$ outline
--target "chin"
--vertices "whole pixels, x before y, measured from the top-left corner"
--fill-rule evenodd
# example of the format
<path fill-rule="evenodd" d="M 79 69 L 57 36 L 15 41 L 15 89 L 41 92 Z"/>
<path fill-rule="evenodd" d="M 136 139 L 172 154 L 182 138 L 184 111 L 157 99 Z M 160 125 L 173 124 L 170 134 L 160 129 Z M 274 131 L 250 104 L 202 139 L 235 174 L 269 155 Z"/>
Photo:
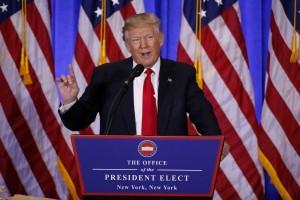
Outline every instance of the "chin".
<path fill-rule="evenodd" d="M 144 65 L 146 67 L 151 67 L 156 63 L 154 62 L 144 62 L 143 66 Z"/>
<path fill-rule="evenodd" d="M 153 65 L 151 65 L 147 64 L 149 65 L 144 65 L 145 68 L 149 67 L 153 67 Z"/>
<path fill-rule="evenodd" d="M 145 63 L 141 62 L 140 64 L 141 64 L 145 67 L 147 67 L 152 66 L 147 63 Z"/>

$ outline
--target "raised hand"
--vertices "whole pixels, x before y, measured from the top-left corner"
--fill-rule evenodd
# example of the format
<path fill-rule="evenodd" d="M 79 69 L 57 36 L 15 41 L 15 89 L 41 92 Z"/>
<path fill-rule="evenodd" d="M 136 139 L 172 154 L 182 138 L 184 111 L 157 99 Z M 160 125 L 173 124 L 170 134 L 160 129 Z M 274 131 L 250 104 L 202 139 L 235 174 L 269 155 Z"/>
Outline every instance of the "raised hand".
<path fill-rule="evenodd" d="M 59 91 L 61 95 L 62 100 L 61 100 L 64 105 L 72 102 L 75 101 L 79 92 L 79 88 L 77 83 L 76 80 L 73 68 L 70 64 L 69 66 L 69 75 L 65 76 L 66 75 L 62 75 L 59 79 L 56 80 Z"/>

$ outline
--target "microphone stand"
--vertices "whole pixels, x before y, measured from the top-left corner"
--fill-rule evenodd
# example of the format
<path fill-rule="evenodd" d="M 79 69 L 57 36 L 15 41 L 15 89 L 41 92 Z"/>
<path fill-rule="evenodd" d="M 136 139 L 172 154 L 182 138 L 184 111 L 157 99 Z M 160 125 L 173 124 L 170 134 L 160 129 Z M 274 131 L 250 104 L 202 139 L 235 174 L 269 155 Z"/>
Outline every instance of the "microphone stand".
<path fill-rule="evenodd" d="M 128 83 L 126 82 L 125 82 L 122 87 L 118 92 L 116 96 L 114 98 L 111 105 L 108 115 L 108 120 L 106 124 L 105 135 L 108 135 L 109 132 L 111 127 L 112 121 L 114 114 L 116 111 L 120 103 L 122 98 L 127 91 L 129 87 Z"/>
<path fill-rule="evenodd" d="M 133 80 L 135 77 L 140 76 L 144 69 L 144 66 L 140 64 L 138 64 L 133 70 L 129 77 L 124 83 L 120 90 L 119 90 L 117 94 L 114 98 L 111 105 L 108 115 L 108 121 L 107 121 L 105 130 L 104 134 L 107 135 L 108 135 L 109 132 L 112 124 L 113 117 L 120 103 L 122 98 L 127 91 L 129 87 L 129 85 Z"/>

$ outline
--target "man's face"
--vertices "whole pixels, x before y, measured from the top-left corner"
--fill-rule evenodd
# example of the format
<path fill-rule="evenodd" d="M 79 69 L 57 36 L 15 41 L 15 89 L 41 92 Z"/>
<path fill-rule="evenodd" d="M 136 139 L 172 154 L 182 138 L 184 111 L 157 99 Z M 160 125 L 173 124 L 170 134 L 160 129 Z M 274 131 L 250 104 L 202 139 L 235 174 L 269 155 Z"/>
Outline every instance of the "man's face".
<path fill-rule="evenodd" d="M 127 48 L 131 54 L 133 58 L 136 63 L 144 65 L 144 67 L 151 67 L 154 65 L 158 58 L 160 53 L 160 49 L 163 43 L 163 38 L 162 34 L 157 31 L 154 25 L 146 25 L 141 27 L 131 29 L 127 31 L 126 39 L 125 43 Z"/>

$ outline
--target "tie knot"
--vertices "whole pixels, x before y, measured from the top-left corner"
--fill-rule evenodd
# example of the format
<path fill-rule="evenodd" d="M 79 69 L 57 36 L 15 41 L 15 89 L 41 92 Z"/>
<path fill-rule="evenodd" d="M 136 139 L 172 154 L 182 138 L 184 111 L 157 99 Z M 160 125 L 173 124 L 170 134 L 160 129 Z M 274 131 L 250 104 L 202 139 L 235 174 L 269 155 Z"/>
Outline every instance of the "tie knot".
<path fill-rule="evenodd" d="M 150 68 L 147 68 L 145 72 L 147 75 L 148 76 L 152 74 L 153 72 L 154 71 Z"/>

